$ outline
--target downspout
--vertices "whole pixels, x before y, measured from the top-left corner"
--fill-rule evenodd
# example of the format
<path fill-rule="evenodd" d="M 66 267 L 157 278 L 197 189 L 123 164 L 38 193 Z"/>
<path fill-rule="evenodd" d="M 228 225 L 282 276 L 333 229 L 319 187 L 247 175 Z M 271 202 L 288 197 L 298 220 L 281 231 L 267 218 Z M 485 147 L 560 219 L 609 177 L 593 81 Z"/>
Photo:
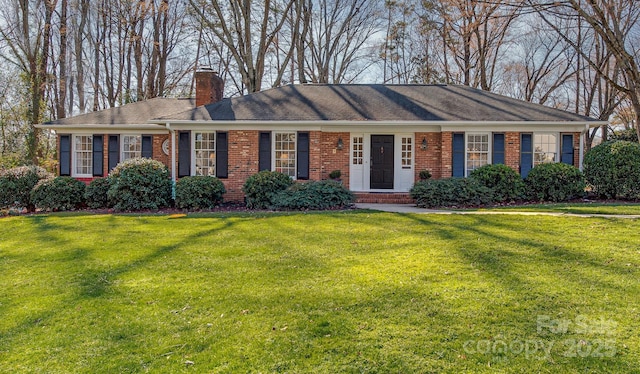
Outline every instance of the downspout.
<path fill-rule="evenodd" d="M 585 140 L 585 135 L 588 131 L 589 130 L 589 126 L 587 123 L 584 130 L 581 133 L 579 145 L 579 170 L 583 172 L 583 165 L 584 151 L 586 139 Z"/>
<path fill-rule="evenodd" d="M 168 121 L 165 125 L 170 134 L 171 142 L 171 171 L 172 193 L 172 197 L 175 201 L 176 193 L 176 162 L 175 131 L 171 127 L 170 123 Z"/>

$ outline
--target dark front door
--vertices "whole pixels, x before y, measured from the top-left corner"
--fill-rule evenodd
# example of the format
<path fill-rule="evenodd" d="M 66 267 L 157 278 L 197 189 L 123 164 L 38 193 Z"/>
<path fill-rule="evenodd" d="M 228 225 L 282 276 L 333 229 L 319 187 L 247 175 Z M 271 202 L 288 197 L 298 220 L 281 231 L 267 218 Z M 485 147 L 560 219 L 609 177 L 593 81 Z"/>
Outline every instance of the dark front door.
<path fill-rule="evenodd" d="M 394 169 L 394 135 L 371 135 L 371 159 L 370 182 L 370 189 L 393 189 Z"/>

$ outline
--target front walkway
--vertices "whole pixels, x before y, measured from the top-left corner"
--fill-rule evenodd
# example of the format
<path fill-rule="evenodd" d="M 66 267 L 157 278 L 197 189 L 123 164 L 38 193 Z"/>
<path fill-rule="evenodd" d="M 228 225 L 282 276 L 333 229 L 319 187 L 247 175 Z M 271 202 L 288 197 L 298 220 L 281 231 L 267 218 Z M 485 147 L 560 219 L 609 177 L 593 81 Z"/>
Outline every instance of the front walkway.
<path fill-rule="evenodd" d="M 401 213 L 424 214 L 451 214 L 474 215 L 534 215 L 557 216 L 588 217 L 613 218 L 622 218 L 639 219 L 640 215 L 601 214 L 585 214 L 554 212 L 534 212 L 503 210 L 481 211 L 464 211 L 444 210 L 420 208 L 413 204 L 385 204 L 363 203 L 356 203 L 355 208 L 360 209 L 375 210 L 379 211 Z"/>

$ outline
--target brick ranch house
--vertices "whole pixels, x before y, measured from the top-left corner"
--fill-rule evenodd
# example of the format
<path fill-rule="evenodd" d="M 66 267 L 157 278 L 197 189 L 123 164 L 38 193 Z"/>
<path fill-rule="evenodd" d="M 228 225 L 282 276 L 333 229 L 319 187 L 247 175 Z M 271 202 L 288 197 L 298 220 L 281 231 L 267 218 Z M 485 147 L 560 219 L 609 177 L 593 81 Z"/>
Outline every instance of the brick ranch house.
<path fill-rule="evenodd" d="M 317 84 L 291 85 L 233 98 L 222 98 L 223 82 L 213 70 L 196 71 L 196 99 L 157 98 L 45 123 L 39 127 L 56 132 L 60 175 L 68 175 L 84 181 L 106 176 L 118 162 L 135 157 L 149 157 L 162 162 L 169 168 L 173 179 L 191 175 L 215 175 L 223 181 L 227 190 L 226 201 L 243 200 L 242 185 L 249 176 L 261 170 L 274 170 L 283 172 L 298 180 L 326 180 L 331 170 L 341 170 L 344 185 L 356 193 L 363 202 L 372 196 L 406 195 L 422 170 L 429 170 L 434 178 L 465 177 L 473 170 L 485 164 L 503 163 L 525 176 L 534 165 L 543 162 L 564 162 L 580 168 L 584 154 L 583 139 L 587 129 L 605 123 L 587 117 L 459 85 L 339 85 Z"/>

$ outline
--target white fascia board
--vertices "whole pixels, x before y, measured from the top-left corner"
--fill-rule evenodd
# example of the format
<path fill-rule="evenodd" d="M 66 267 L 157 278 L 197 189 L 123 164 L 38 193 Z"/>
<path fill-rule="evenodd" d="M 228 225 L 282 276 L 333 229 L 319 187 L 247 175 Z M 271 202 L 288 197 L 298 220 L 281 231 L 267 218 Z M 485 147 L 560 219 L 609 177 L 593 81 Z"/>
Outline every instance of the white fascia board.
<path fill-rule="evenodd" d="M 447 123 L 440 126 L 443 132 L 491 131 L 528 132 L 548 132 L 552 131 L 559 132 L 580 132 L 584 131 L 585 127 L 596 127 L 608 123 L 606 122 L 536 122 L 533 121 L 529 122 L 481 122 L 473 123 L 469 122 L 463 123 Z"/>
<path fill-rule="evenodd" d="M 192 121 L 186 120 L 184 121 L 165 121 L 164 126 L 169 125 L 172 130 L 181 131 L 189 130 L 198 131 L 230 130 L 261 131 L 284 130 L 289 130 L 294 131 L 298 130 L 315 131 L 321 131 L 322 122 L 314 121 Z"/>
<path fill-rule="evenodd" d="M 98 124 L 76 125 L 49 125 L 42 124 L 34 126 L 37 128 L 51 130 L 58 134 L 65 133 L 85 133 L 90 134 L 94 133 L 115 134 L 167 134 L 168 132 L 164 125 L 152 124 L 142 124 L 108 125 Z"/>
<path fill-rule="evenodd" d="M 540 122 L 484 121 L 469 121 L 463 122 L 441 121 L 300 121 L 201 121 L 182 120 L 178 121 L 166 121 L 173 130 L 230 130 L 234 129 L 263 131 L 276 130 L 297 130 L 339 132 L 349 132 L 366 130 L 371 131 L 395 132 L 402 131 L 408 132 L 481 131 L 507 131 L 526 132 L 549 131 L 572 132 L 582 132 L 586 126 L 591 127 L 601 126 L 608 123 L 604 121 L 584 122 Z"/>

